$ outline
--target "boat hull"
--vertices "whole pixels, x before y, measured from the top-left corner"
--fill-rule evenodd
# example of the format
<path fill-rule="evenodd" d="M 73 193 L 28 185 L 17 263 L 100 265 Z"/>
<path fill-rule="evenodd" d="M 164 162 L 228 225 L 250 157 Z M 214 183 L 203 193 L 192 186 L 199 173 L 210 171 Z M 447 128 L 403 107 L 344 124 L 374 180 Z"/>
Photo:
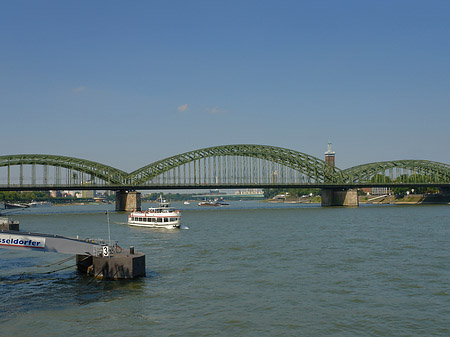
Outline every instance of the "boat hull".
<path fill-rule="evenodd" d="M 134 222 L 130 221 L 129 220 L 128 225 L 133 226 L 151 228 L 160 228 L 169 229 L 180 228 L 180 222 L 168 223 L 156 223 L 148 222 L 144 223 L 140 222 Z"/>

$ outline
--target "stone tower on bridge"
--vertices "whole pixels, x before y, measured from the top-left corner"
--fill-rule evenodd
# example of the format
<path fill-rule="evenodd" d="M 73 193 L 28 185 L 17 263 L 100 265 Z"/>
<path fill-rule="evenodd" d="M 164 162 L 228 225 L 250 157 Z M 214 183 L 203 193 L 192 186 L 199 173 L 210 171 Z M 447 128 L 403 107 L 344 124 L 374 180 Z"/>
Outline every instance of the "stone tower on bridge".
<path fill-rule="evenodd" d="M 322 206 L 358 206 L 359 204 L 357 190 L 355 189 L 335 189 L 325 188 L 321 190 Z M 328 141 L 328 149 L 325 153 L 325 163 L 335 168 L 335 153 L 332 149 L 332 143 Z"/>
<path fill-rule="evenodd" d="M 335 153 L 336 152 L 332 151 L 332 143 L 330 142 L 328 142 L 328 149 L 326 153 L 325 151 L 325 162 L 330 165 L 334 167 L 335 165 Z"/>

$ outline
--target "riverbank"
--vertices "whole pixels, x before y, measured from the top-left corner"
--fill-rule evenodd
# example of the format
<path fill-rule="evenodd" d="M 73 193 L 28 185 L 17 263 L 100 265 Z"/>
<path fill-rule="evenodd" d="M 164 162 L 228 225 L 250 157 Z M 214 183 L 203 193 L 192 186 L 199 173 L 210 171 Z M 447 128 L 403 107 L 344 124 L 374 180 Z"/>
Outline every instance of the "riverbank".
<path fill-rule="evenodd" d="M 359 196 L 359 203 L 361 204 L 410 204 L 450 204 L 450 196 L 435 195 L 429 194 L 424 195 L 420 194 L 415 194 L 413 195 L 408 195 L 400 197 L 391 195 L 385 196 Z"/>
<path fill-rule="evenodd" d="M 405 205 L 412 204 L 410 205 L 419 204 L 450 204 L 450 196 L 435 195 L 431 195 L 413 194 L 415 195 L 397 196 L 392 195 L 382 196 L 359 196 L 359 204 L 392 204 Z M 267 199 L 263 202 L 276 203 L 303 203 L 307 204 L 314 203 L 321 203 L 321 196 L 310 198 L 298 198 L 276 199 Z"/>

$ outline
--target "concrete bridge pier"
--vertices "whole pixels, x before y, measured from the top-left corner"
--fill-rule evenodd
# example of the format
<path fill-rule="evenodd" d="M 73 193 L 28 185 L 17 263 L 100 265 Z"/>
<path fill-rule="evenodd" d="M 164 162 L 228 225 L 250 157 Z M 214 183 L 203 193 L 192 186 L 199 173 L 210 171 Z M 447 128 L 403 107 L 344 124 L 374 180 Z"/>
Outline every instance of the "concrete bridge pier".
<path fill-rule="evenodd" d="M 135 210 L 141 210 L 141 194 L 140 192 L 132 191 L 125 191 L 119 190 L 117 191 L 116 192 L 116 211 L 127 211 L 129 212 Z"/>
<path fill-rule="evenodd" d="M 450 196 L 450 187 L 440 187 L 439 190 L 440 190 L 440 194 L 443 196 Z"/>
<path fill-rule="evenodd" d="M 358 207 L 359 205 L 358 194 L 357 189 L 342 190 L 328 189 L 322 189 L 321 192 L 321 199 L 322 197 L 321 206 L 339 206 Z"/>

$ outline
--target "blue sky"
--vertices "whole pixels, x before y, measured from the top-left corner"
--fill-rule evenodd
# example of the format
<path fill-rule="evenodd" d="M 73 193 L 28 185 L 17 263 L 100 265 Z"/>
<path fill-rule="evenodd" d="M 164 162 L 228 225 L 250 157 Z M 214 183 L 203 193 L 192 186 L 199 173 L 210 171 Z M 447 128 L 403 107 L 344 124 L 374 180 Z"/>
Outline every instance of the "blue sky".
<path fill-rule="evenodd" d="M 280 146 L 322 158 L 330 140 L 336 153 L 336 165 L 342 169 L 369 162 L 400 159 L 423 159 L 449 163 L 450 87 L 450 2 L 446 0 L 309 1 L 23 1 L 0 1 L 0 154 L 39 153 L 57 154 L 89 159 L 129 171 L 172 155 L 209 146 L 246 143 Z"/>

